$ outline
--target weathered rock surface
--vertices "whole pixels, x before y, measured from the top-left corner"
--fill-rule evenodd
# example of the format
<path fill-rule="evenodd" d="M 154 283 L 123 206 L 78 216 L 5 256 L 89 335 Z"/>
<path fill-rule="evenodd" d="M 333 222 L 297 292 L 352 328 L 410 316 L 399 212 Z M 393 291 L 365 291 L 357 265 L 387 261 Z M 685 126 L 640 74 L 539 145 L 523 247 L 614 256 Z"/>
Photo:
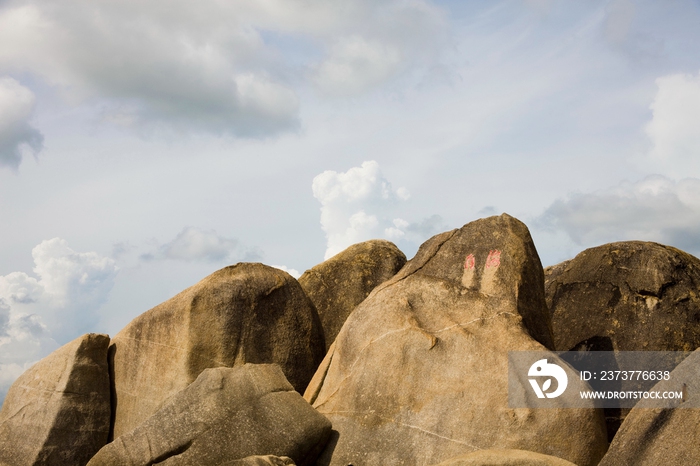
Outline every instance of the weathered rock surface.
<path fill-rule="evenodd" d="M 267 455 L 265 456 L 253 456 L 242 459 L 224 463 L 218 466 L 295 466 L 294 461 L 288 457 L 280 457 Z"/>
<path fill-rule="evenodd" d="M 101 449 L 88 464 L 92 466 L 111 466 L 116 465 L 133 466 L 158 464 L 164 466 L 193 466 L 218 465 L 256 455 L 288 456 L 299 465 L 310 465 L 327 440 L 331 430 L 330 422 L 310 406 L 289 383 L 277 365 L 263 365 L 247 364 L 231 368 L 220 367 L 204 370 L 192 384 L 166 401 L 160 409 L 134 430 L 123 435 Z M 245 464 L 266 464 L 247 459 Z M 269 464 L 290 464 L 273 462 L 269 458 Z"/>
<path fill-rule="evenodd" d="M 277 363 L 296 390 L 302 393 L 323 357 L 325 347 L 321 325 L 315 309 L 295 279 L 283 271 L 257 263 L 242 263 L 219 270 L 183 292 L 136 318 L 114 337 L 110 352 L 113 374 L 113 402 L 115 406 L 114 438 L 132 430 L 157 410 L 166 399 L 188 386 L 204 369 L 212 367 L 231 367 L 248 363 Z"/>
<path fill-rule="evenodd" d="M 621 466 L 625 465 L 644 466 L 671 465 L 700 465 L 700 379 L 700 350 L 696 350 L 672 371 L 670 379 L 657 383 L 651 391 L 665 391 L 682 392 L 685 399 L 682 403 L 677 400 L 667 400 L 668 406 L 693 406 L 687 407 L 651 408 L 652 404 L 657 407 L 660 400 L 641 400 L 628 414 L 612 442 L 608 452 L 601 462 L 599 466 Z"/>
<path fill-rule="evenodd" d="M 335 433 L 317 464 L 323 465 L 432 464 L 480 449 L 524 449 L 564 458 L 580 466 L 596 465 L 606 450 L 605 427 L 601 412 L 591 409 L 508 409 L 508 350 L 543 350 L 552 345 L 548 313 L 544 297 L 542 267 L 526 226 L 506 214 L 470 223 L 460 229 L 437 235 L 422 245 L 417 254 L 394 278 L 376 288 L 351 314 L 306 391 L 305 398 L 332 421 Z"/>
<path fill-rule="evenodd" d="M 579 345 L 594 350 L 602 344 L 619 351 L 653 350 L 658 351 L 693 351 L 700 346 L 700 260 L 677 249 L 651 242 L 629 241 L 608 244 L 583 251 L 573 259 L 545 270 L 545 285 L 547 301 L 551 312 L 555 348 L 564 352 Z"/>
<path fill-rule="evenodd" d="M 373 240 L 353 245 L 331 258 L 306 271 L 299 279 L 300 284 L 315 306 L 319 314 L 324 331 L 326 348 L 330 347 L 348 316 L 369 294 L 375 287 L 394 276 L 406 262 L 406 257 L 393 243 L 383 240 Z"/>
<path fill-rule="evenodd" d="M 577 466 L 568 461 L 555 457 L 538 453 L 522 450 L 481 450 L 447 460 L 435 466 Z"/>
<path fill-rule="evenodd" d="M 650 242 L 631 241 L 612 243 L 585 250 L 574 258 L 545 270 L 545 286 L 547 302 L 551 312 L 555 349 L 563 351 L 573 350 L 594 351 L 692 351 L 700 346 L 700 260 L 678 249 Z M 605 409 L 609 441 L 613 438 L 630 409 Z"/>
<path fill-rule="evenodd" d="M 110 392 L 107 356 L 109 336 L 99 334 L 86 334 L 61 347 L 34 365 L 18 378 L 10 388 L 0 411 L 0 464 L 13 466 L 32 465 L 84 465 L 107 442 L 110 422 Z"/>

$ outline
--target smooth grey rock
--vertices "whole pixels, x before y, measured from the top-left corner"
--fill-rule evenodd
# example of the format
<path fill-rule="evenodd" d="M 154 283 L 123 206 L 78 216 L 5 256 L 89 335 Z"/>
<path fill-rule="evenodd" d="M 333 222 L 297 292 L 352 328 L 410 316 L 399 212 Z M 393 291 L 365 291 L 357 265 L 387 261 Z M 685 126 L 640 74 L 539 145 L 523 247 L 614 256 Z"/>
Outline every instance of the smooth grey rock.
<path fill-rule="evenodd" d="M 89 462 L 89 466 L 149 466 L 156 463 L 163 466 L 201 466 L 216 465 L 251 456 L 270 455 L 292 458 L 298 465 L 311 465 L 330 435 L 331 425 L 326 418 L 311 407 L 287 381 L 278 365 L 262 365 L 246 364 L 232 368 L 206 368 L 191 385 L 168 399 L 160 409 L 135 429 L 119 437 L 101 449 Z"/>
<path fill-rule="evenodd" d="M 157 410 L 166 399 L 190 385 L 204 369 L 212 367 L 231 367 L 248 363 L 274 363 L 279 365 L 294 388 L 302 394 L 323 357 L 325 348 L 320 320 L 312 304 L 295 279 L 281 270 L 256 263 L 242 263 L 219 270 L 176 296 L 139 316 L 115 336 L 110 351 L 113 373 L 113 393 L 115 404 L 114 438 L 132 430 Z"/>
<path fill-rule="evenodd" d="M 0 413 L 0 463 L 12 466 L 35 465 L 84 465 L 107 442 L 110 424 L 110 389 L 107 356 L 109 336 L 100 334 L 86 334 L 64 345 L 31 367 L 18 378 L 9 389 Z"/>

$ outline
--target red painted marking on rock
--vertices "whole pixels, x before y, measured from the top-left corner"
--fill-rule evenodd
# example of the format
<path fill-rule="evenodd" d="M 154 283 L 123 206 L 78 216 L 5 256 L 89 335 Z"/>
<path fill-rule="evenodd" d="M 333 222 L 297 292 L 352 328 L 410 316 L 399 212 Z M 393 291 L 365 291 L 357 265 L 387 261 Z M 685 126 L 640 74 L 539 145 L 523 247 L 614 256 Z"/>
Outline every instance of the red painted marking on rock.
<path fill-rule="evenodd" d="M 500 265 L 500 261 L 501 251 L 497 250 L 491 250 L 487 258 L 486 263 L 486 268 L 495 267 L 501 266 Z"/>
<path fill-rule="evenodd" d="M 466 269 L 474 269 L 475 267 L 475 258 L 473 254 L 468 254 L 470 255 L 467 255 L 465 260 L 464 267 Z"/>

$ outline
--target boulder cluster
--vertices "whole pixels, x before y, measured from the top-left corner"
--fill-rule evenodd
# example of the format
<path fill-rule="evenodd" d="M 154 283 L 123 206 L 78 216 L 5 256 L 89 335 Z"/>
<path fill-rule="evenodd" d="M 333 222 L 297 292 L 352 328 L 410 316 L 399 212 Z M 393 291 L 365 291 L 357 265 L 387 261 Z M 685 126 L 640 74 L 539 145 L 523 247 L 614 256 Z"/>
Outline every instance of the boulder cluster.
<path fill-rule="evenodd" d="M 140 315 L 113 337 L 89 333 L 65 345 L 27 370 L 11 387 L 0 411 L 0 466 L 48 465 L 133 466 L 375 465 L 468 466 L 575 466 L 700 465 L 700 410 L 650 407 L 643 401 L 628 410 L 602 410 L 592 403 L 581 408 L 509 408 L 508 351 L 693 351 L 700 347 L 700 260 L 675 248 L 647 242 L 620 242 L 589 249 L 570 260 L 544 270 L 526 225 L 505 214 L 475 221 L 427 240 L 411 261 L 391 242 L 375 240 L 357 244 L 305 272 L 298 281 L 283 271 L 257 263 L 242 263 L 221 269 L 167 301 Z M 680 383 L 690 399 L 700 398 L 700 352 L 692 352 L 659 387 L 675 390 Z"/>

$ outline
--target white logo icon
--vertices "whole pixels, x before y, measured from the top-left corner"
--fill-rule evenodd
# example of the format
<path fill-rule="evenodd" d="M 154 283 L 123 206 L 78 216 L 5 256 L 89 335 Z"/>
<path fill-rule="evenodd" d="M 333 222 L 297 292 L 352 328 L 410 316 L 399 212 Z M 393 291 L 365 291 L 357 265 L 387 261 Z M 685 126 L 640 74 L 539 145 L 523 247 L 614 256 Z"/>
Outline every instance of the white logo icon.
<path fill-rule="evenodd" d="M 538 398 L 555 398 L 561 395 L 566 389 L 568 382 L 568 378 L 565 371 L 559 365 L 552 363 L 548 363 L 546 359 L 542 359 L 535 362 L 530 368 L 528 372 L 528 377 L 548 377 L 541 387 L 536 379 L 528 379 Z M 556 379 L 557 383 L 556 390 L 550 393 L 547 393 L 551 386 L 552 378 Z"/>

